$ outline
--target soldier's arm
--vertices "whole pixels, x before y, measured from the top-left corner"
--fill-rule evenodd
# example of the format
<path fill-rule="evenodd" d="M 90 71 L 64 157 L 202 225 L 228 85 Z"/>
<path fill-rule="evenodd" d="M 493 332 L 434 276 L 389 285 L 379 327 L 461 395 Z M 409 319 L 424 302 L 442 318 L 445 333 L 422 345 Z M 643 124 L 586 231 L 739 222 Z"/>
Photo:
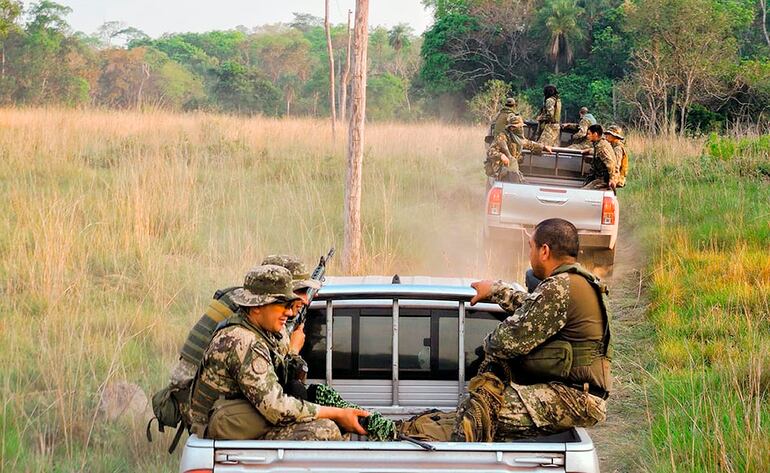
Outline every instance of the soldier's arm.
<path fill-rule="evenodd" d="M 543 121 L 546 121 L 550 123 L 554 122 L 555 109 L 556 103 L 556 99 L 550 98 L 546 100 L 544 109 L 545 113 L 543 115 Z"/>
<path fill-rule="evenodd" d="M 513 159 L 509 148 L 507 144 L 507 139 L 504 133 L 499 133 L 496 138 L 496 143 L 498 147 L 504 155 L 510 159 Z"/>
<path fill-rule="evenodd" d="M 569 278 L 556 277 L 545 280 L 536 291 L 528 295 L 519 307 L 491 333 L 487 337 L 484 343 L 485 352 L 489 355 L 499 359 L 509 359 L 526 354 L 543 343 L 563 328 L 566 323 L 567 311 L 569 296 Z"/>
<path fill-rule="evenodd" d="M 492 284 L 490 295 L 487 300 L 489 302 L 497 304 L 507 312 L 512 313 L 520 306 L 527 296 L 526 292 L 516 290 L 511 286 L 499 280 Z"/>
<path fill-rule="evenodd" d="M 238 382 L 244 395 L 269 422 L 275 425 L 284 425 L 311 420 L 317 418 L 319 406 L 313 403 L 308 402 L 286 395 L 280 385 L 269 355 L 266 349 L 255 343 L 248 351 L 240 367 L 238 374 Z"/>
<path fill-rule="evenodd" d="M 599 146 L 596 147 L 596 154 L 599 159 L 604 163 L 610 175 L 610 183 L 617 183 L 618 179 L 618 170 L 616 166 L 615 158 L 615 154 L 608 142 L 607 145 Z"/>
<path fill-rule="evenodd" d="M 522 139 L 522 147 L 526 149 L 531 150 L 533 154 L 538 155 L 542 153 L 546 146 L 538 142 L 532 141 L 526 139 Z"/>
<path fill-rule="evenodd" d="M 585 119 L 581 119 L 578 125 L 578 131 L 571 137 L 575 140 L 579 140 L 585 138 L 587 134 L 587 130 L 589 126 L 589 121 Z"/>

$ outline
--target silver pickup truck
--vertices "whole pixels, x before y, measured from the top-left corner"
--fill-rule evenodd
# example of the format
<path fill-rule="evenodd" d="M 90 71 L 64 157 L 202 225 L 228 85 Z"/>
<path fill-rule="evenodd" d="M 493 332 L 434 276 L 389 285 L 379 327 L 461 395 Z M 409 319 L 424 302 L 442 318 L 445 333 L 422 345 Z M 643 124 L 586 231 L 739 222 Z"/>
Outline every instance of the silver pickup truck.
<path fill-rule="evenodd" d="M 619 223 L 619 205 L 617 197 L 612 190 L 595 190 L 582 188 L 590 166 L 585 157 L 575 150 L 556 148 L 553 153 L 535 155 L 524 149 L 520 168 L 526 179 L 525 183 L 491 181 L 487 197 L 484 233 L 486 247 L 499 258 L 511 259 L 517 255 L 528 255 L 526 231 L 532 230 L 537 223 L 548 218 L 563 218 L 573 223 L 578 228 L 581 251 L 578 259 L 591 269 L 597 270 L 601 277 L 611 273 L 614 262 Z"/>
<path fill-rule="evenodd" d="M 506 315 L 497 305 L 488 304 L 468 305 L 475 291 L 468 286 L 472 280 L 453 278 L 367 276 L 363 277 L 330 277 L 313 302 L 305 328 L 306 344 L 302 354 L 309 365 L 309 383 L 328 383 L 351 401 L 394 418 L 405 418 L 432 408 L 453 411 L 481 361 L 483 339 Z M 184 447 L 179 473 L 313 472 L 552 472 L 589 473 L 598 472 L 598 462 L 593 443 L 584 429 L 576 428 L 557 435 L 509 443 L 432 442 L 433 451 L 408 442 L 374 442 L 358 436 L 345 442 L 269 441 L 226 441 L 201 439 L 192 435 Z"/>

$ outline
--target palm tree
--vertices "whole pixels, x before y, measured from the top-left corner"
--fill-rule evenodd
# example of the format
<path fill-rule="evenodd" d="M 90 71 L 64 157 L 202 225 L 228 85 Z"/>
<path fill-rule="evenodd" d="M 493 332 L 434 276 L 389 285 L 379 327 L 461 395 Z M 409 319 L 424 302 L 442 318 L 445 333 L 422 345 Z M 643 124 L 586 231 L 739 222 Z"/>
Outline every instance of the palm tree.
<path fill-rule="evenodd" d="M 410 38 L 413 30 L 408 24 L 403 23 L 399 23 L 392 28 L 388 33 L 388 44 L 398 53 L 402 48 L 407 47 L 412 43 Z"/>
<path fill-rule="evenodd" d="M 539 15 L 547 36 L 546 47 L 547 56 L 554 65 L 554 72 L 558 74 L 560 62 L 569 65 L 573 62 L 574 57 L 573 53 L 574 45 L 582 41 L 585 36 L 579 22 L 584 10 L 578 6 L 576 0 L 547 0 Z"/>

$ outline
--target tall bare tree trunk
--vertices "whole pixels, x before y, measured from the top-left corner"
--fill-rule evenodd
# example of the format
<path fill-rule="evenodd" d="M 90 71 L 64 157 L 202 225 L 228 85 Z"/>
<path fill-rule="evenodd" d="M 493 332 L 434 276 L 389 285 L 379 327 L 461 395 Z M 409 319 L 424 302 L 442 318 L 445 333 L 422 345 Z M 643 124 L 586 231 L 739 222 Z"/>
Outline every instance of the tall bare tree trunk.
<path fill-rule="evenodd" d="M 346 273 L 357 273 L 360 269 L 362 239 L 361 230 L 361 215 L 360 210 L 362 189 L 361 185 L 362 177 L 362 164 L 363 158 L 366 98 L 368 31 L 368 0 L 356 0 L 356 17 L 354 31 L 354 44 L 353 71 L 351 89 L 351 109 L 348 134 L 348 143 L 346 183 L 345 192 L 345 213 L 343 262 Z"/>
<path fill-rule="evenodd" d="M 767 0 L 759 0 L 760 5 L 762 12 L 762 27 L 765 39 L 770 48 L 770 36 L 768 35 L 767 24 Z"/>
<path fill-rule="evenodd" d="M 329 0 L 325 0 L 325 12 L 324 25 L 326 36 L 328 56 L 329 56 L 329 73 L 330 89 L 329 96 L 331 111 L 331 123 L 333 140 L 336 140 L 336 104 L 335 81 L 334 59 L 331 38 L 329 15 Z"/>
<path fill-rule="evenodd" d="M 346 59 L 344 69 L 341 75 L 340 94 L 340 116 L 343 121 L 346 119 L 347 105 L 347 93 L 349 85 L 350 62 L 351 54 L 351 21 L 352 11 L 348 10 L 347 35 L 347 44 Z"/>
<path fill-rule="evenodd" d="M 143 91 L 144 85 L 146 81 L 150 76 L 150 66 L 146 63 L 142 63 L 142 78 L 137 95 L 137 101 L 136 105 L 137 109 L 141 109 L 143 104 Z"/>

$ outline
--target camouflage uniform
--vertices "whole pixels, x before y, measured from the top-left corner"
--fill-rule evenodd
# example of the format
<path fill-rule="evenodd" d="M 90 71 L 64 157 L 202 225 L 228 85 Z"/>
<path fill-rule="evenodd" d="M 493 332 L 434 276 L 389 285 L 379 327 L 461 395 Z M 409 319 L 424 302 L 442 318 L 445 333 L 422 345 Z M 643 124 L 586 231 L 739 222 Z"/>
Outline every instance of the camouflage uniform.
<path fill-rule="evenodd" d="M 459 406 L 453 439 L 461 441 L 508 441 L 518 438 L 555 433 L 577 426 L 592 426 L 606 418 L 606 401 L 597 395 L 599 390 L 589 392 L 588 385 L 595 385 L 607 392 L 611 387 L 608 357 L 598 360 L 591 359 L 589 368 L 572 368 L 566 378 L 527 384 L 518 384 L 507 379 L 520 379 L 515 372 L 516 362 L 551 340 L 568 339 L 575 334 L 593 332 L 592 338 L 599 336 L 605 345 L 609 343 L 609 322 L 594 324 L 603 320 L 594 315 L 585 320 L 578 320 L 575 314 L 574 294 L 586 294 L 578 292 L 583 276 L 572 273 L 573 267 L 585 271 L 577 265 L 558 267 L 552 276 L 545 279 L 532 294 L 521 292 L 500 281 L 494 284 L 488 302 L 497 303 L 510 315 L 484 341 L 485 359 L 478 376 L 474 377 L 469 384 L 469 395 Z M 486 368 L 496 364 L 503 367 L 503 374 Z M 606 335 L 601 335 L 595 329 L 606 329 Z M 587 331 L 586 322 L 594 327 Z M 572 387 L 582 384 L 583 390 Z M 577 346 L 583 342 L 570 342 Z M 474 417 L 479 423 L 471 422 Z"/>
<path fill-rule="evenodd" d="M 199 365 L 202 360 L 204 350 L 208 347 L 217 324 L 223 321 L 224 315 L 223 309 L 227 307 L 233 308 L 237 307 L 231 300 L 231 291 L 221 290 L 216 293 L 225 293 L 212 301 L 206 312 L 190 331 L 181 350 L 179 359 L 176 364 L 172 367 L 169 386 L 180 391 L 187 389 L 194 378 Z M 286 255 L 269 255 L 263 260 L 262 265 L 272 264 L 284 267 L 291 272 L 294 291 L 298 291 L 307 287 L 320 288 L 320 282 L 312 280 L 304 264 L 297 257 Z M 295 369 L 299 369 L 306 364 L 299 355 L 289 354 L 289 336 L 286 332 L 281 340 L 283 353 L 290 358 L 290 365 Z M 189 420 L 189 403 L 184 401 L 179 403 L 183 417 Z M 227 315 L 235 315 L 237 309 Z"/>
<path fill-rule="evenodd" d="M 523 120 L 520 115 L 510 114 L 507 120 L 507 129 L 496 136 L 494 141 L 487 151 L 487 158 L 484 163 L 485 172 L 488 177 L 498 181 L 523 182 L 524 178 L 519 169 L 518 162 L 521 157 L 521 148 L 528 149 L 538 154 L 543 152 L 543 145 L 523 138 Z M 510 164 L 506 166 L 502 159 L 503 155 L 509 158 Z"/>
<path fill-rule="evenodd" d="M 549 146 L 559 146 L 560 140 L 561 100 L 557 96 L 553 96 L 546 99 L 544 105 L 536 119 L 540 125 L 540 135 L 538 140 L 541 144 Z"/>
<path fill-rule="evenodd" d="M 600 140 L 593 143 L 593 149 L 592 170 L 586 178 L 584 187 L 596 189 L 607 188 L 610 183 L 618 184 L 618 176 L 615 157 L 615 152 L 610 144 L 603 136 Z"/>
<path fill-rule="evenodd" d="M 585 113 L 581 118 L 578 124 L 578 131 L 572 135 L 572 143 L 568 148 L 579 149 L 588 149 L 593 145 L 587 137 L 587 131 L 590 126 L 598 123 L 591 113 Z"/>
<path fill-rule="evenodd" d="M 286 334 L 269 332 L 253 324 L 243 311 L 229 320 L 229 324 L 216 332 L 204 356 L 202 367 L 196 381 L 192 397 L 191 418 L 194 432 L 200 435 L 205 434 L 216 403 L 231 400 L 246 400 L 266 422 L 267 429 L 259 438 L 271 439 L 320 440 L 338 440 L 342 438 L 339 429 L 332 420 L 317 418 L 319 406 L 284 394 L 283 387 L 287 381 L 287 362 L 282 340 Z M 281 266 L 264 265 L 253 269 L 247 274 L 243 289 L 233 290 L 233 300 L 242 307 L 257 307 L 277 302 L 288 302 L 297 299 L 292 290 L 290 272 Z"/>
<path fill-rule="evenodd" d="M 611 144 L 615 154 L 617 178 L 617 187 L 624 187 L 626 183 L 626 178 L 628 170 L 628 156 L 623 143 L 624 137 L 622 128 L 616 125 L 611 125 L 605 133 L 612 135 L 618 139 Z"/>

